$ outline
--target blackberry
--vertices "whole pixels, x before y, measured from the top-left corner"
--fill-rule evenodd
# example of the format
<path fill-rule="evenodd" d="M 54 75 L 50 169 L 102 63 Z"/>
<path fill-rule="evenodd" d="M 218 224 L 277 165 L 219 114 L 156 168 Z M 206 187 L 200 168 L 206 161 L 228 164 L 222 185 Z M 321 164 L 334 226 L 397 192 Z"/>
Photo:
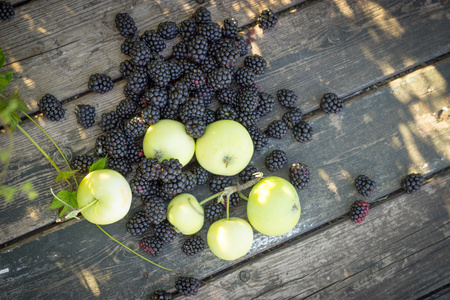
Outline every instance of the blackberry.
<path fill-rule="evenodd" d="M 257 110 L 260 114 L 261 116 L 265 116 L 269 114 L 273 109 L 275 106 L 275 98 L 270 95 L 270 94 L 263 92 L 262 91 L 259 95 L 259 104 L 257 108 Z"/>
<path fill-rule="evenodd" d="M 197 180 L 196 175 L 191 172 L 187 171 L 189 172 L 184 172 L 186 175 L 186 185 L 184 191 L 188 191 L 193 189 L 197 183 Z"/>
<path fill-rule="evenodd" d="M 0 1 L 0 19 L 2 20 L 6 20 L 11 18 L 15 13 L 13 6 L 9 2 L 5 1 Z"/>
<path fill-rule="evenodd" d="M 95 108 L 89 105 L 77 105 L 75 108 L 75 114 L 77 119 L 77 123 L 84 127 L 85 129 L 90 127 L 94 125 L 95 123 Z"/>
<path fill-rule="evenodd" d="M 149 300 L 172 300 L 172 293 L 167 292 L 163 290 L 157 290 L 151 295 L 153 296 L 150 296 Z"/>
<path fill-rule="evenodd" d="M 173 85 L 169 88 L 169 90 L 168 105 L 178 112 L 179 107 L 188 100 L 189 96 L 189 93 L 187 85 L 183 82 L 180 81 Z"/>
<path fill-rule="evenodd" d="M 193 17 L 193 18 L 197 24 L 206 24 L 212 22 L 211 19 L 211 13 L 204 7 L 200 7 L 194 12 Z"/>
<path fill-rule="evenodd" d="M 181 42 L 176 44 L 172 47 L 172 56 L 176 58 L 176 59 L 180 61 L 181 60 L 186 59 L 189 57 L 188 52 L 187 43 L 185 42 Z"/>
<path fill-rule="evenodd" d="M 302 113 L 301 109 L 297 108 L 293 108 L 284 113 L 284 114 L 282 118 L 283 121 L 287 126 L 290 129 L 295 126 L 299 124 L 302 120 L 303 113 Z"/>
<path fill-rule="evenodd" d="M 215 57 L 220 50 L 224 48 L 235 47 L 236 45 L 234 39 L 228 38 L 221 38 L 223 39 L 216 40 L 214 43 L 210 44 L 209 51 L 209 55 Z"/>
<path fill-rule="evenodd" d="M 159 53 L 159 52 L 163 51 L 166 47 L 166 45 L 164 41 L 162 36 L 160 34 L 153 30 L 148 30 L 147 29 L 141 37 L 141 38 L 147 45 L 150 50 L 150 51 Z"/>
<path fill-rule="evenodd" d="M 237 207 L 239 204 L 241 199 L 238 193 L 234 193 L 230 195 L 230 208 Z M 224 200 L 223 204 L 222 204 L 226 212 L 227 202 L 227 197 L 225 196 L 223 196 L 223 200 Z"/>
<path fill-rule="evenodd" d="M 353 222 L 358 224 L 363 222 L 368 214 L 369 210 L 369 203 L 359 200 L 360 201 L 355 201 L 352 205 L 350 209 L 350 217 Z"/>
<path fill-rule="evenodd" d="M 120 117 L 118 118 L 126 119 L 132 116 L 135 112 L 137 108 L 135 102 L 128 98 L 123 100 L 117 105 L 116 110 L 116 114 Z"/>
<path fill-rule="evenodd" d="M 367 176 L 363 175 L 359 175 L 355 180 L 355 185 L 359 193 L 364 196 L 369 197 L 371 196 L 376 186 L 376 183 L 368 178 Z"/>
<path fill-rule="evenodd" d="M 119 31 L 122 36 L 127 37 L 133 35 L 134 35 L 137 30 L 137 28 L 133 19 L 128 13 L 118 13 L 115 18 L 115 22 L 117 30 Z"/>
<path fill-rule="evenodd" d="M 223 23 L 222 32 L 223 36 L 231 38 L 235 38 L 238 33 L 238 23 L 236 19 L 234 18 L 226 18 Z"/>
<path fill-rule="evenodd" d="M 145 68 L 141 67 L 136 67 L 130 74 L 127 79 L 128 83 L 127 84 L 128 88 L 135 94 L 139 94 L 143 92 L 146 88 L 148 83 L 148 77 Z"/>
<path fill-rule="evenodd" d="M 247 127 L 247 129 L 251 137 L 253 142 L 254 148 L 257 151 L 261 151 L 268 143 L 268 138 L 266 133 L 259 129 L 256 125 L 252 125 L 252 126 Z"/>
<path fill-rule="evenodd" d="M 178 35 L 178 28 L 175 22 L 170 21 L 166 21 L 159 24 L 158 27 L 157 31 L 158 33 L 163 39 L 170 40 L 174 38 Z"/>
<path fill-rule="evenodd" d="M 144 103 L 140 103 L 141 101 L 141 97 L 143 96 L 143 92 L 137 93 L 133 90 L 129 84 L 126 84 L 123 89 L 123 94 L 124 94 L 126 98 L 130 99 L 135 105 L 140 105 L 140 106 Z"/>
<path fill-rule="evenodd" d="M 258 92 L 255 92 L 255 90 L 250 88 L 243 88 L 238 92 L 237 97 L 237 102 L 238 100 L 240 110 L 244 112 L 252 112 L 257 108 L 259 101 L 259 96 Z"/>
<path fill-rule="evenodd" d="M 127 229 L 127 232 L 134 236 L 138 236 L 141 235 L 148 230 L 151 224 L 148 219 L 146 215 L 145 211 L 138 211 L 130 218 L 126 225 Z"/>
<path fill-rule="evenodd" d="M 153 199 L 149 199 L 145 207 L 145 212 L 146 216 L 149 221 L 150 222 L 156 225 L 160 223 L 166 219 L 166 212 L 167 214 L 166 206 L 164 202 L 161 198 L 151 198 Z"/>
<path fill-rule="evenodd" d="M 157 180 L 153 180 L 147 181 L 148 185 L 147 186 L 147 193 L 146 195 L 142 197 L 142 199 L 145 203 L 150 201 L 150 198 L 148 197 L 158 197 L 164 200 L 165 200 L 162 195 L 163 193 L 162 187 L 162 183 L 159 179 Z"/>
<path fill-rule="evenodd" d="M 216 120 L 235 120 L 237 117 L 237 111 L 230 105 L 222 105 L 216 110 L 215 115 Z"/>
<path fill-rule="evenodd" d="M 412 173 L 402 180 L 401 185 L 401 186 L 405 191 L 407 193 L 411 194 L 415 192 L 420 190 L 424 182 L 424 178 L 421 174 L 417 173 Z"/>
<path fill-rule="evenodd" d="M 179 59 L 178 63 L 183 69 L 185 73 L 186 73 L 195 69 L 197 69 L 200 67 L 197 64 L 187 59 Z"/>
<path fill-rule="evenodd" d="M 194 20 L 188 19 L 189 20 L 184 20 L 180 23 L 179 28 L 179 32 L 181 36 L 184 41 L 188 41 L 194 37 L 196 33 L 196 26 Z"/>
<path fill-rule="evenodd" d="M 169 62 L 169 68 L 171 76 L 171 81 L 175 81 L 179 79 L 185 72 L 183 67 L 179 64 L 175 62 Z"/>
<path fill-rule="evenodd" d="M 236 36 L 235 42 L 236 40 L 236 47 L 240 53 L 240 55 L 241 57 L 247 55 L 248 49 L 248 43 L 244 34 L 240 33 Z"/>
<path fill-rule="evenodd" d="M 168 182 L 172 181 L 176 179 L 176 176 L 180 174 L 183 166 L 182 165 L 179 161 L 178 159 L 174 159 L 172 158 L 168 160 L 164 159 L 161 163 L 161 172 L 159 178 L 164 182 Z"/>
<path fill-rule="evenodd" d="M 94 160 L 92 156 L 86 155 L 77 155 L 72 159 L 71 164 L 72 169 L 80 171 L 81 173 L 85 173 L 89 172 L 90 165 L 91 166 L 94 162 Z"/>
<path fill-rule="evenodd" d="M 214 111 L 213 111 L 209 109 L 205 109 L 205 114 L 204 112 L 203 120 L 205 124 L 205 126 L 207 126 L 212 123 L 216 121 Z"/>
<path fill-rule="evenodd" d="M 135 66 L 145 66 L 157 56 L 157 52 L 152 52 L 145 41 L 141 40 L 134 43 L 133 46 L 130 51 L 130 55 L 133 62 Z"/>
<path fill-rule="evenodd" d="M 219 50 L 216 54 L 215 57 L 218 64 L 224 67 L 234 66 L 233 65 L 237 58 L 238 59 L 240 55 L 238 50 L 233 46 L 231 47 L 224 47 Z"/>
<path fill-rule="evenodd" d="M 101 129 L 105 132 L 107 132 L 115 128 L 120 125 L 121 121 L 121 118 L 117 115 L 115 111 L 112 111 L 101 115 L 102 119 L 99 125 Z"/>
<path fill-rule="evenodd" d="M 218 175 L 213 175 L 210 180 L 210 190 L 214 193 L 222 192 L 226 187 L 232 186 L 232 178 L 228 176 Z"/>
<path fill-rule="evenodd" d="M 162 240 L 165 243 L 172 241 L 175 237 L 177 232 L 176 231 L 174 227 L 173 227 L 166 219 L 155 226 L 154 231 L 155 236 Z"/>
<path fill-rule="evenodd" d="M 209 180 L 210 175 L 209 174 L 204 168 L 199 165 L 195 166 L 190 169 L 190 172 L 196 176 L 196 183 L 197 185 L 201 185 L 206 184 Z"/>
<path fill-rule="evenodd" d="M 130 144 L 128 148 L 128 158 L 130 162 L 136 162 L 134 163 L 141 162 L 144 157 L 145 157 L 142 147 L 136 144 Z"/>
<path fill-rule="evenodd" d="M 212 22 L 210 22 L 210 23 L 198 25 L 196 30 L 197 34 L 202 36 L 206 38 L 210 43 L 213 43 L 218 40 L 222 37 L 222 31 L 220 25 L 216 23 Z"/>
<path fill-rule="evenodd" d="M 206 81 L 205 77 L 203 73 L 200 69 L 196 69 L 194 70 L 186 73 L 186 74 L 183 78 L 183 82 L 185 82 L 189 90 L 195 90 L 200 88 L 204 85 Z"/>
<path fill-rule="evenodd" d="M 258 16 L 257 21 L 258 26 L 263 29 L 269 29 L 273 27 L 277 24 L 278 20 L 278 19 L 277 15 L 273 13 L 270 9 L 268 9 L 263 11 L 262 11 L 260 15 Z"/>
<path fill-rule="evenodd" d="M 305 122 L 302 122 L 293 127 L 293 135 L 295 139 L 296 140 L 301 143 L 307 142 L 308 141 L 312 139 L 312 136 L 314 132 L 312 127 L 311 127 L 309 123 Z"/>
<path fill-rule="evenodd" d="M 108 164 L 109 168 L 118 172 L 122 175 L 125 176 L 132 171 L 132 168 L 128 159 L 124 157 L 120 158 L 108 158 Z"/>
<path fill-rule="evenodd" d="M 100 135 L 102 136 L 97 137 L 94 147 L 94 155 L 98 157 L 103 157 L 107 155 L 106 144 L 106 136 L 104 135 Z"/>
<path fill-rule="evenodd" d="M 267 132 L 270 137 L 273 137 L 278 139 L 282 139 L 285 135 L 287 132 L 288 128 L 286 124 L 283 121 L 279 120 L 275 120 L 268 125 L 268 128 Z"/>
<path fill-rule="evenodd" d="M 139 245 L 142 250 L 149 253 L 150 255 L 155 256 L 159 255 L 165 244 L 166 243 L 159 238 L 155 236 L 148 236 L 146 237 L 145 237 L 141 240 Z"/>
<path fill-rule="evenodd" d="M 278 100 L 281 105 L 287 108 L 291 108 L 295 107 L 295 105 L 298 99 L 296 95 L 295 95 L 293 91 L 285 89 L 281 89 L 283 90 L 279 90 L 277 93 Z"/>
<path fill-rule="evenodd" d="M 144 101 L 148 103 L 147 104 L 155 106 L 161 108 L 165 106 L 168 102 L 168 94 L 167 90 L 158 86 L 154 86 L 146 91 L 143 97 Z"/>
<path fill-rule="evenodd" d="M 249 165 L 245 167 L 239 174 L 239 176 L 240 180 L 244 182 L 244 183 L 256 178 L 253 174 L 257 172 L 257 168 L 256 167 L 252 165 Z"/>
<path fill-rule="evenodd" d="M 193 119 L 189 119 L 185 122 L 186 130 L 185 128 L 187 135 L 188 135 L 193 138 L 200 138 L 205 133 L 206 127 L 203 120 L 198 118 L 191 118 Z"/>
<path fill-rule="evenodd" d="M 235 73 L 235 78 L 234 76 L 235 81 L 238 85 L 245 86 L 250 86 L 254 84 L 255 78 L 255 73 L 252 69 L 245 67 L 240 67 Z"/>
<path fill-rule="evenodd" d="M 230 105 L 235 108 L 239 106 L 239 103 L 237 99 L 237 93 L 233 88 L 227 87 L 226 88 L 219 90 L 216 95 L 219 102 L 219 103 L 227 105 Z"/>
<path fill-rule="evenodd" d="M 131 73 L 134 69 L 134 65 L 132 61 L 130 60 L 126 60 L 120 63 L 120 68 L 119 70 L 122 75 L 127 79 L 129 78 Z"/>
<path fill-rule="evenodd" d="M 179 277 L 175 285 L 175 287 L 180 294 L 188 296 L 191 295 L 196 295 L 200 287 L 200 281 L 194 278 L 190 277 Z"/>
<path fill-rule="evenodd" d="M 101 74 L 98 73 L 91 75 L 88 82 L 88 89 L 91 91 L 103 94 L 113 89 L 113 83 L 112 79 L 108 76 L 104 74 Z"/>
<path fill-rule="evenodd" d="M 170 106 L 166 106 L 160 109 L 160 118 L 163 119 L 177 120 L 179 119 L 178 110 Z"/>
<path fill-rule="evenodd" d="M 222 204 L 218 203 L 209 203 L 204 206 L 204 215 L 206 220 L 211 221 L 215 221 L 224 217 L 226 210 Z"/>
<path fill-rule="evenodd" d="M 169 181 L 164 181 L 162 185 L 163 190 L 168 194 L 176 195 L 181 193 L 185 191 L 187 183 L 188 177 L 187 179 L 187 174 L 184 172 L 182 172 L 177 175 L 176 175 L 174 179 Z"/>
<path fill-rule="evenodd" d="M 196 254 L 204 250 L 204 248 L 205 244 L 203 239 L 199 236 L 193 236 L 188 238 L 184 241 L 184 242 L 182 246 L 182 250 L 186 255 L 191 256 Z"/>
<path fill-rule="evenodd" d="M 191 92 L 191 97 L 193 97 L 200 98 L 203 102 L 206 108 L 210 103 L 211 103 L 215 94 L 213 90 L 207 86 L 204 86 Z"/>
<path fill-rule="evenodd" d="M 299 163 L 295 163 L 290 167 L 289 171 L 289 175 L 290 181 L 297 189 L 304 189 L 309 182 L 310 178 L 310 173 L 308 168 L 306 165 Z"/>
<path fill-rule="evenodd" d="M 206 58 L 208 51 L 209 47 L 208 40 L 204 37 L 200 35 L 196 35 L 193 39 L 188 42 L 186 46 L 187 48 L 187 55 L 189 59 L 196 63 L 200 63 L 201 62 Z"/>
<path fill-rule="evenodd" d="M 285 152 L 281 150 L 274 150 L 270 155 L 266 157 L 265 162 L 265 164 L 268 170 L 274 172 L 279 170 L 286 164 L 287 160 L 287 156 Z"/>
<path fill-rule="evenodd" d="M 62 104 L 57 98 L 50 94 L 45 94 L 41 99 L 38 105 L 38 106 L 44 117 L 52 121 L 58 121 L 63 118 L 65 114 L 65 110 L 62 108 Z"/>
<path fill-rule="evenodd" d="M 138 138 L 144 135 L 148 127 L 148 125 L 144 119 L 140 117 L 136 116 L 126 122 L 124 129 L 125 134 L 126 134 L 130 137 L 134 138 Z"/>
<path fill-rule="evenodd" d="M 325 93 L 321 101 L 320 107 L 327 113 L 337 113 L 343 110 L 344 104 L 342 100 L 337 95 L 333 93 Z"/>
<path fill-rule="evenodd" d="M 171 75 L 169 63 L 165 61 L 151 61 L 148 65 L 148 74 L 152 81 L 158 86 L 163 87 L 167 86 L 171 79 Z"/>
<path fill-rule="evenodd" d="M 251 56 L 247 56 L 244 61 L 244 65 L 248 68 L 254 71 L 255 74 L 258 75 L 264 74 L 267 67 L 267 63 L 265 59 L 262 57 L 258 55 L 255 55 Z"/>
<path fill-rule="evenodd" d="M 242 124 L 245 128 L 255 125 L 260 120 L 260 116 L 259 112 L 255 110 L 256 111 L 249 112 L 239 110 L 238 115 L 236 121 L 237 121 Z"/>
<path fill-rule="evenodd" d="M 161 116 L 161 114 L 160 110 L 157 106 L 149 105 L 149 106 L 142 110 L 141 115 L 144 121 L 150 126 L 156 123 L 160 120 Z"/>
<path fill-rule="evenodd" d="M 204 103 L 201 99 L 194 97 L 192 97 L 182 105 L 179 112 L 179 115 L 182 121 L 182 122 L 186 124 L 187 120 L 195 118 L 200 119 L 202 119 L 205 111 L 205 107 Z"/>
<path fill-rule="evenodd" d="M 149 194 L 150 184 L 148 180 L 144 178 L 143 174 L 142 173 L 137 171 L 134 176 L 130 181 L 130 187 L 133 194 L 137 196 L 143 197 Z"/>
<path fill-rule="evenodd" d="M 108 132 L 106 138 L 106 147 L 108 155 L 113 158 L 120 157 L 124 157 L 128 155 L 128 149 L 129 139 L 126 135 L 121 128 L 115 128 Z"/>
<path fill-rule="evenodd" d="M 210 56 L 206 56 L 206 57 L 202 62 L 200 66 L 200 68 L 203 72 L 205 75 L 209 74 L 213 71 L 217 69 L 218 69 L 219 65 L 216 60 L 216 59 Z"/>
<path fill-rule="evenodd" d="M 130 54 L 130 52 L 135 42 L 139 42 L 141 39 L 139 35 L 132 35 L 128 37 L 127 37 L 123 43 L 122 42 L 121 49 L 122 53 L 129 56 Z"/>
<path fill-rule="evenodd" d="M 162 168 L 160 164 L 156 158 L 144 158 L 139 165 L 139 169 L 145 179 L 150 180 L 154 180 L 158 179 L 161 173 Z"/>

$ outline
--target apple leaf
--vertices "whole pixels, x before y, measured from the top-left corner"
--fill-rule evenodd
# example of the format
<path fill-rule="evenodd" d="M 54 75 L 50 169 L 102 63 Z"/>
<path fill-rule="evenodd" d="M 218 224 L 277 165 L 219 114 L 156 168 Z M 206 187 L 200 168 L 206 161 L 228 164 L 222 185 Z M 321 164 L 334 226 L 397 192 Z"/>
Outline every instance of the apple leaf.
<path fill-rule="evenodd" d="M 0 92 L 2 92 L 11 81 L 11 80 L 13 76 L 13 72 L 8 72 L 5 74 L 0 74 Z"/>
<path fill-rule="evenodd" d="M 105 156 L 94 163 L 90 166 L 89 171 L 90 172 L 92 172 L 96 170 L 99 170 L 107 168 L 107 156 Z"/>
<path fill-rule="evenodd" d="M 67 211 L 72 210 L 72 208 L 78 208 L 77 200 L 77 192 L 75 191 L 72 192 L 65 190 L 59 192 L 53 200 L 52 204 L 47 208 L 50 209 L 62 208 L 61 212 L 59 213 L 59 217 L 63 216 Z M 61 202 L 64 201 L 65 203 Z"/>
<path fill-rule="evenodd" d="M 0 46 L 0 68 L 2 68 L 6 60 L 6 58 L 4 54 L 2 49 L 1 48 Z"/>
<path fill-rule="evenodd" d="M 22 185 L 21 189 L 23 192 L 27 194 L 29 200 L 31 201 L 37 198 L 38 194 L 39 193 L 35 190 L 34 189 L 32 183 L 28 181 L 27 181 Z"/>
<path fill-rule="evenodd" d="M 5 197 L 5 202 L 10 202 L 13 198 L 16 192 L 17 192 L 17 188 L 5 185 L 0 185 L 0 195 Z"/>
<path fill-rule="evenodd" d="M 61 180 L 67 180 L 75 174 L 79 170 L 74 170 L 72 171 L 60 171 L 55 179 L 56 183 L 57 182 Z"/>

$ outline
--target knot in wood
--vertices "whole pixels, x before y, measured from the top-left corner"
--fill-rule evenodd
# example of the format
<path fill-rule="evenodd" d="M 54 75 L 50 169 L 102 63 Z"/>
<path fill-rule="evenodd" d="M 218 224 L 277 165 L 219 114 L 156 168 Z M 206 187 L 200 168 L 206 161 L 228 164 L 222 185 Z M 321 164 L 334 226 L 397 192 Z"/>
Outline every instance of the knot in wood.
<path fill-rule="evenodd" d="M 250 275 L 248 271 L 244 270 L 239 273 L 239 278 L 244 282 L 246 282 L 250 280 Z"/>

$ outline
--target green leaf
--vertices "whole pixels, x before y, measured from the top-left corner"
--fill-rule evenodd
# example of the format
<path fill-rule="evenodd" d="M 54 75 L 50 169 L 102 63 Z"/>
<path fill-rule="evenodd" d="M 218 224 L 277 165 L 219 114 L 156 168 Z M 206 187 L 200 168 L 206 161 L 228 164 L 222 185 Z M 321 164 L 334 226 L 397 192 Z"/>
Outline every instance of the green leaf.
<path fill-rule="evenodd" d="M 2 68 L 6 60 L 6 56 L 4 54 L 2 49 L 0 47 L 0 68 Z"/>
<path fill-rule="evenodd" d="M 11 81 L 11 80 L 13 76 L 13 72 L 9 72 L 5 74 L 0 74 L 0 92 L 2 92 Z"/>
<path fill-rule="evenodd" d="M 5 200 L 5 202 L 10 202 L 13 198 L 16 192 L 17 192 L 17 188 L 5 185 L 0 185 L 0 195 L 4 196 Z"/>
<path fill-rule="evenodd" d="M 107 165 L 107 156 L 104 157 L 100 159 L 96 162 L 90 166 L 89 171 L 90 172 L 94 172 L 92 171 L 98 170 L 105 169 Z"/>
<path fill-rule="evenodd" d="M 31 201 L 35 200 L 38 196 L 38 192 L 34 190 L 30 191 L 27 194 L 29 200 Z"/>
<path fill-rule="evenodd" d="M 77 208 L 76 196 L 76 192 L 71 192 L 67 190 L 61 190 L 56 196 L 68 204 L 76 208 Z M 53 200 L 52 204 L 47 208 L 49 209 L 53 209 L 62 207 L 66 205 L 60 201 L 55 197 Z"/>
<path fill-rule="evenodd" d="M 73 171 L 63 171 L 59 172 L 55 180 L 57 182 L 61 180 L 66 180 L 73 176 L 79 170 L 75 170 Z"/>
<path fill-rule="evenodd" d="M 9 152 L 2 149 L 0 152 L 0 160 L 3 162 L 7 161 L 9 158 L 10 157 Z"/>

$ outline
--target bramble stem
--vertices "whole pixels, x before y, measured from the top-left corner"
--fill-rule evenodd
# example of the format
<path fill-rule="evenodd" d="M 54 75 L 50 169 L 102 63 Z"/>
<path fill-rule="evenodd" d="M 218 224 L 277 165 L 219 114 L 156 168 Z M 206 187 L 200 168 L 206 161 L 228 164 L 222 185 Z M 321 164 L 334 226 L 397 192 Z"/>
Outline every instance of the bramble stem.
<path fill-rule="evenodd" d="M 246 197 L 243 193 L 239 191 L 238 193 L 241 199 L 245 200 L 246 201 L 250 200 L 247 198 L 249 197 Z"/>
<path fill-rule="evenodd" d="M 229 214 L 230 198 L 231 194 L 228 194 L 227 197 L 227 206 L 226 210 L 227 216 L 227 220 L 229 220 Z"/>
<path fill-rule="evenodd" d="M 218 192 L 220 193 L 217 193 L 207 198 L 199 203 L 201 205 L 202 205 L 215 198 L 217 198 L 221 196 L 222 193 L 223 195 L 223 192 Z"/>

